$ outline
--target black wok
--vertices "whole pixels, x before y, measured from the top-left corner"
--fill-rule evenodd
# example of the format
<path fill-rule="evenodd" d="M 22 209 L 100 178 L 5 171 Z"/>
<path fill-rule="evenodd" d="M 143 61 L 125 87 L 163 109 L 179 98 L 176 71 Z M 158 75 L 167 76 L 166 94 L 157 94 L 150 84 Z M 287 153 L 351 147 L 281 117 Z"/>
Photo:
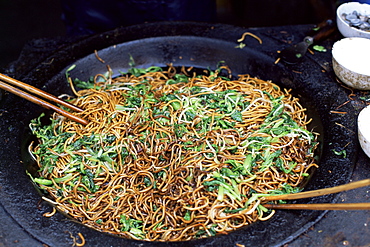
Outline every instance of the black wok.
<path fill-rule="evenodd" d="M 343 116 L 328 113 L 347 99 L 347 95 L 333 80 L 330 73 L 322 73 L 320 67 L 306 59 L 301 73 L 296 73 L 282 63 L 274 64 L 275 59 L 272 52 L 277 50 L 281 44 L 270 37 L 259 34 L 265 43 L 261 45 L 253 38 L 246 38 L 247 47 L 240 49 L 234 47 L 239 44 L 235 41 L 246 31 L 254 31 L 232 26 L 189 23 L 154 23 L 122 28 L 69 43 L 55 51 L 33 67 L 23 68 L 23 73 L 13 74 L 17 78 L 56 95 L 70 91 L 64 73 L 73 63 L 77 67 L 69 73 L 72 77 L 84 80 L 97 73 L 106 72 L 108 64 L 115 73 L 129 68 L 130 55 L 134 58 L 137 67 L 145 67 L 153 65 L 162 66 L 171 63 L 176 66 L 190 66 L 215 69 L 218 62 L 225 61 L 234 74 L 248 73 L 265 80 L 270 80 L 284 87 L 292 88 L 295 95 L 302 98 L 302 104 L 306 107 L 313 120 L 312 127 L 321 134 L 320 159 L 320 168 L 316 170 L 305 188 L 309 190 L 328 187 L 346 183 L 351 175 L 357 149 L 352 110 L 349 104 L 340 109 L 349 113 Z M 50 218 L 42 217 L 43 213 L 51 211 L 51 206 L 41 200 L 41 196 L 31 182 L 25 171 L 31 161 L 26 149 L 31 137 L 28 128 L 29 121 L 44 111 L 37 106 L 11 95 L 4 95 L 0 100 L 1 117 L 0 122 L 0 139 L 2 147 L 0 151 L 0 200 L 6 212 L 35 239 L 50 246 L 69 246 L 73 243 L 69 233 L 76 237 L 79 232 L 85 237 L 87 246 L 234 246 L 238 243 L 247 246 L 280 246 L 291 241 L 323 217 L 324 211 L 278 211 L 272 219 L 262 222 L 258 222 L 229 234 L 189 242 L 153 243 L 124 239 L 95 231 L 79 224 L 59 213 Z M 301 200 L 300 203 L 325 203 L 336 202 L 336 195 L 329 195 L 316 198 Z M 347 157 L 337 155 L 331 150 L 346 147 Z M 106 62 L 104 64 L 95 57 L 94 50 L 98 51 L 98 56 Z M 347 129 L 337 124 L 346 125 Z"/>

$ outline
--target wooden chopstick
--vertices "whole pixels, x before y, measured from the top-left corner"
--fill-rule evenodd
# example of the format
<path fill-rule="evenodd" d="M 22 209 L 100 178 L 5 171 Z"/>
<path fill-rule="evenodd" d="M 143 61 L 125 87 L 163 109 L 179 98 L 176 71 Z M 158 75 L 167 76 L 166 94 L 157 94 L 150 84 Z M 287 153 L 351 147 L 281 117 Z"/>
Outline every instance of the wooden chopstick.
<path fill-rule="evenodd" d="M 84 110 L 80 108 L 61 99 L 53 95 L 34 87 L 28 84 L 22 82 L 13 78 L 12 78 L 0 73 L 0 79 L 5 81 L 13 85 L 26 90 L 36 95 L 40 96 L 53 102 L 57 103 L 77 112 L 81 112 Z"/>
<path fill-rule="evenodd" d="M 319 204 L 320 203 L 316 204 L 263 204 L 261 205 L 269 209 L 281 209 L 300 210 L 370 210 L 370 203 L 325 203 Z"/>
<path fill-rule="evenodd" d="M 0 73 L 0 79 L 4 81 L 0 81 L 0 88 L 1 88 L 18 96 L 28 100 L 43 107 L 47 109 L 51 109 L 55 111 L 64 116 L 84 125 L 86 125 L 89 123 L 87 121 L 77 116 L 54 105 L 35 96 L 5 83 L 6 82 L 19 87 L 44 98 L 53 102 L 64 106 L 72 110 L 80 112 L 84 110 L 52 95 L 46 92 L 12 78 Z"/>
<path fill-rule="evenodd" d="M 267 196 L 262 199 L 263 202 L 269 201 L 284 200 L 290 200 L 314 197 L 330 194 L 332 194 L 340 192 L 358 188 L 370 185 L 370 179 L 365 179 L 363 180 L 358 180 L 360 181 L 353 182 L 346 184 L 328 188 L 309 191 L 291 194 L 286 194 L 270 196 Z"/>
<path fill-rule="evenodd" d="M 324 195 L 336 193 L 349 190 L 358 188 L 370 185 L 370 179 L 366 179 L 354 182 L 343 185 L 322 189 L 291 194 L 286 194 L 270 196 L 266 196 L 263 198 L 261 198 L 262 204 L 265 207 L 269 209 L 279 209 L 302 210 L 370 210 L 370 203 L 333 203 L 311 204 L 265 204 L 266 200 L 267 201 L 290 200 L 321 196 Z"/>

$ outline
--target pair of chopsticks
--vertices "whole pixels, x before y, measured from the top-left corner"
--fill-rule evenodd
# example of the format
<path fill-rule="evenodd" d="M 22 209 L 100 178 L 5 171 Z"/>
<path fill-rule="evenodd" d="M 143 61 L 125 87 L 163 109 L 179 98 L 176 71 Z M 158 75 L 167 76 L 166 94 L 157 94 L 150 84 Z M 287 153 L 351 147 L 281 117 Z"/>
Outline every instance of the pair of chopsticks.
<path fill-rule="evenodd" d="M 263 206 L 269 209 L 284 209 L 307 210 L 370 210 L 370 203 L 333 203 L 311 204 L 266 204 L 265 202 L 269 201 L 286 200 L 290 200 L 321 196 L 340 192 L 354 189 L 370 185 L 370 179 L 365 179 L 358 181 L 354 182 L 343 185 L 322 189 L 291 194 L 286 194 L 271 196 L 264 197 L 261 201 Z"/>
<path fill-rule="evenodd" d="M 27 84 L 22 82 L 0 73 L 0 88 L 41 106 L 47 109 L 51 109 L 60 114 L 72 120 L 87 126 L 88 122 L 83 119 L 48 102 L 35 96 L 36 95 L 55 103 L 59 104 L 72 110 L 78 112 L 82 112 L 82 109 L 59 98 L 46 92 Z M 35 94 L 33 95 L 19 89 L 21 88 L 29 92 Z M 19 87 L 20 88 L 13 87 L 13 86 Z"/>

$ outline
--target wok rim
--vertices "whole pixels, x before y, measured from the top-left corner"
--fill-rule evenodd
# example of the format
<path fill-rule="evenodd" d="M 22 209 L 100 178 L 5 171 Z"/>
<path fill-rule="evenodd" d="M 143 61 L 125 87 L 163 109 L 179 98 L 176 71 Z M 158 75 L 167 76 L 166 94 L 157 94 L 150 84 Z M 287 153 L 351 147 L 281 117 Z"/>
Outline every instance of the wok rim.
<path fill-rule="evenodd" d="M 278 246 L 280 246 L 290 241 L 299 235 L 310 227 L 322 218 L 326 212 L 320 212 L 315 218 L 317 219 L 306 224 L 298 231 L 277 243 L 273 243 L 273 245 Z M 25 222 L 16 217 L 13 217 L 17 222 L 19 224 L 34 237 L 38 239 L 43 240 L 43 239 L 38 236 L 34 234 L 35 233 L 26 226 L 25 228 Z M 36 68 L 25 76 L 26 78 L 39 77 L 32 74 L 36 73 L 36 74 L 40 72 L 34 72 L 36 71 L 40 71 L 46 66 L 43 64 L 39 64 Z M 349 170 L 347 174 L 346 175 L 346 179 L 344 180 L 348 181 L 352 173 L 353 167 L 353 160 L 351 160 L 349 165 Z M 214 244 L 213 240 L 207 240 L 203 241 L 202 239 L 201 241 L 195 240 L 201 243 L 199 244 L 202 245 L 207 245 L 211 243 Z M 191 24 L 194 25 L 199 28 L 200 25 L 203 28 L 209 29 L 209 28 L 214 25 L 194 24 L 195 23 Z M 60 51 L 56 52 L 53 56 L 58 56 L 58 54 L 62 54 L 66 52 L 65 48 L 60 50 Z M 185 243 L 178 242 L 180 243 L 170 243 L 171 245 L 178 246 L 183 246 L 181 245 Z M 76 47 L 84 45 L 84 44 L 88 41 L 84 40 L 79 43 L 79 46 L 77 43 Z M 9 205 L 5 205 L 5 207 L 9 212 L 13 211 Z M 72 223 L 71 229 L 76 229 L 75 225 L 72 225 L 76 223 L 73 223 L 69 222 L 69 227 Z M 44 211 L 51 208 L 50 207 L 46 205 L 42 206 L 45 207 L 43 210 Z M 330 199 L 330 201 L 335 201 L 337 197 L 338 196 L 335 196 Z M 0 180 L 1 183 L 7 180 L 2 177 Z M 83 56 L 79 58 L 75 58 L 75 60 L 83 59 L 86 56 Z M 220 241 L 225 240 L 224 236 L 220 236 Z M 57 221 L 63 221 L 62 217 L 58 217 Z M 87 39 L 94 39 L 94 37 L 99 37 L 96 39 L 100 39 L 99 35 Z M 57 69 L 62 67 L 65 68 L 66 66 L 59 65 Z M 262 228 L 264 227 L 264 223 L 260 223 Z M 193 242 L 192 245 L 197 246 L 197 243 Z M 112 32 L 109 32 L 105 35 L 109 35 L 112 34 Z M 142 26 L 143 25 L 138 25 L 138 30 L 140 30 L 140 26 Z M 2 189 L 1 194 L 6 194 Z M 112 44 L 106 44 L 107 48 Z M 354 138 L 353 137 L 348 136 L 350 140 Z M 177 36 L 180 34 L 176 33 L 176 35 L 171 35 L 173 36 Z M 48 57 L 45 61 L 50 61 Z M 55 243 L 50 243 L 51 245 L 55 245 Z M 168 243 L 163 243 L 164 245 L 168 245 Z M 88 232 L 88 230 L 84 229 L 85 232 Z M 324 144 L 324 145 L 328 146 L 328 143 Z M 158 242 L 156 242 L 156 246 L 158 246 Z M 48 243 L 48 241 L 41 241 L 44 242 Z M 141 243 L 141 240 L 136 242 Z M 148 241 L 143 243 L 148 244 Z M 333 159 L 335 160 L 339 160 L 340 162 L 340 159 Z M 11 214 L 12 216 L 18 214 Z M 185 24 L 189 26 L 189 23 Z M 346 133 L 346 135 L 349 135 L 349 133 Z M 235 236 L 231 237 L 235 239 Z M 118 238 L 116 237 L 112 237 L 116 239 Z M 169 24 L 170 26 L 174 24 Z M 113 31 L 113 34 L 115 32 L 117 31 Z M 143 37 L 144 39 L 148 37 Z M 179 24 L 182 25 L 186 25 L 184 24 Z M 160 24 L 158 25 L 162 25 L 164 24 Z M 159 38 L 162 36 L 158 36 Z M 4 203 L 2 203 L 3 205 L 4 207 Z M 231 235 L 233 234 L 229 234 L 229 236 Z M 277 65 L 280 66 L 281 68 L 281 65 Z M 3 173 L 0 174 L 3 175 Z M 109 238 L 111 238 L 110 235 Z M 119 29 L 122 30 L 124 29 Z M 339 157 L 334 157 L 337 158 Z M 33 194 L 35 193 L 30 193 Z"/>

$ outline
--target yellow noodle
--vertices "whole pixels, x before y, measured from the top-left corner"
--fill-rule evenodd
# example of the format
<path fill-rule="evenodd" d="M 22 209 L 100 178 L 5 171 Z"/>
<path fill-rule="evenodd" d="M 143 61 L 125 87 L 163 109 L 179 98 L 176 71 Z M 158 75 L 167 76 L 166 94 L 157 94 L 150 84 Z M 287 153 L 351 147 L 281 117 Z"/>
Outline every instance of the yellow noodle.
<path fill-rule="evenodd" d="M 51 174 L 44 166 L 45 160 L 36 153 L 42 149 L 36 145 L 33 150 L 40 168 L 39 176 L 53 181 L 53 185 L 40 185 L 55 201 L 59 209 L 92 228 L 124 237 L 152 241 L 182 241 L 231 231 L 259 220 L 267 220 L 274 215 L 270 212 L 265 215 L 258 212 L 259 202 L 255 201 L 247 205 L 248 198 L 254 193 L 268 193 L 281 190 L 285 186 L 298 187 L 312 167 L 317 167 L 312 153 L 308 153 L 309 149 L 315 150 L 317 143 L 307 137 L 303 130 L 279 138 L 279 133 L 263 132 L 259 130 L 274 107 L 271 98 L 280 97 L 284 110 L 302 129 L 306 129 L 309 122 L 305 110 L 287 89 L 282 90 L 274 83 L 243 75 L 234 80 L 228 80 L 217 75 L 197 76 L 194 72 L 186 82 L 171 84 L 165 83 L 177 75 L 176 69 L 171 67 L 166 71 L 149 72 L 139 76 L 125 74 L 116 78 L 96 74 L 95 79 L 105 79 L 106 83 L 96 81 L 94 89 L 80 90 L 71 102 L 84 109 L 79 115 L 90 122 L 86 127 L 67 119 L 60 120 L 54 128 L 55 134 L 59 131 L 71 134 L 64 145 L 62 153 L 58 153 L 51 146 L 49 151 L 56 156 Z M 219 191 L 210 189 L 204 182 L 217 180 L 213 177 L 225 168 L 233 169 L 230 160 L 242 166 L 249 155 L 257 155 L 249 148 L 258 143 L 258 138 L 271 138 L 271 143 L 262 147 L 258 155 L 265 157 L 268 151 L 274 152 L 281 151 L 282 164 L 264 168 L 264 160 L 256 161 L 250 171 L 237 177 L 242 181 L 232 188 L 239 197 L 225 193 L 220 201 Z M 237 101 L 246 100 L 250 104 L 240 112 L 241 121 L 237 121 L 233 115 L 223 113 L 199 100 L 203 96 L 234 89 L 241 94 L 243 99 L 229 95 L 224 99 L 237 105 Z M 140 105 L 128 106 L 129 86 L 140 86 L 144 82 L 149 84 L 150 91 L 141 94 Z M 87 149 L 84 145 L 78 150 L 71 151 L 71 147 L 81 138 L 91 138 L 98 147 Z M 202 107 L 192 121 L 187 118 L 193 103 Z M 158 101 L 160 97 L 180 91 L 179 97 L 165 102 Z M 200 131 L 199 124 L 203 121 L 202 117 L 210 119 L 206 131 Z M 226 128 L 216 127 L 221 117 L 225 123 L 234 123 Z M 188 87 L 204 88 L 202 92 L 191 94 Z M 186 126 L 186 130 L 179 137 L 176 133 L 178 126 Z M 222 177 L 231 187 L 235 181 L 234 177 Z M 66 175 L 66 170 L 73 175 L 62 182 L 54 182 Z M 169 115 L 155 114 L 158 109 L 168 109 Z M 124 225 L 128 219 L 141 227 Z M 269 127 L 279 124 L 280 118 L 269 123 Z M 181 72 L 191 75 L 190 71 L 182 68 Z M 110 156 L 113 149 L 118 153 Z M 107 136 L 111 136 L 111 141 L 106 141 Z M 91 181 L 95 187 L 89 187 Z M 57 121 L 58 115 L 52 116 Z M 285 173 L 282 169 L 291 170 Z"/>

